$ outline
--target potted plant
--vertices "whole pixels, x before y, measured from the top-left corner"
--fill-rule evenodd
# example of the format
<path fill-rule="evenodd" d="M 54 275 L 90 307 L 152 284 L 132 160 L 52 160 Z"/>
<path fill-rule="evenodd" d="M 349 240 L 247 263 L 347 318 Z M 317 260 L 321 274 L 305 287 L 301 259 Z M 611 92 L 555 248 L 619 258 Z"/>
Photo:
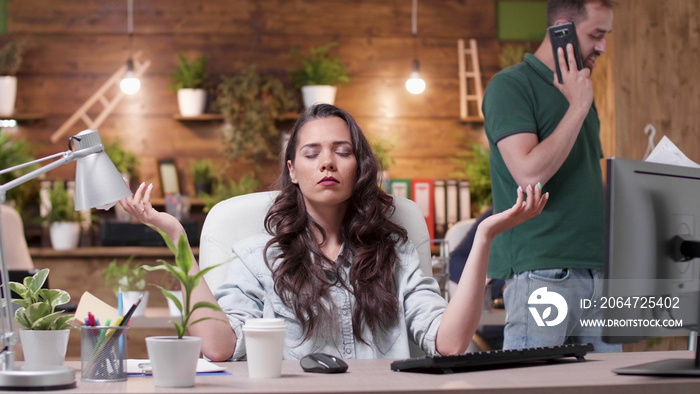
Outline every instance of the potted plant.
<path fill-rule="evenodd" d="M 133 305 L 143 293 L 143 298 L 132 316 L 143 316 L 147 307 L 149 293 L 146 289 L 146 279 L 147 271 L 143 270 L 140 265 L 131 265 L 134 257 L 132 254 L 125 262 L 121 264 L 115 259 L 108 265 L 104 272 L 105 278 L 105 285 L 110 288 L 118 297 L 121 292 L 121 298 L 122 305 Z"/>
<path fill-rule="evenodd" d="M 216 183 L 212 194 L 203 196 L 204 203 L 203 212 L 207 213 L 215 205 L 219 202 L 232 197 L 256 192 L 259 186 L 259 182 L 251 172 L 242 176 L 238 182 L 232 179 L 228 179 L 225 181 L 220 178 Z"/>
<path fill-rule="evenodd" d="M 117 138 L 111 141 L 104 141 L 104 147 L 105 151 L 118 170 L 120 172 L 131 189 L 136 189 L 131 185 L 133 181 L 138 179 L 139 175 L 138 167 L 140 163 L 138 156 L 132 152 L 126 150 L 123 145 L 121 139 Z M 116 204 L 114 208 L 116 220 L 120 222 L 127 222 L 130 220 L 130 216 L 123 208 L 120 204 Z"/>
<path fill-rule="evenodd" d="M 193 275 L 189 274 L 193 264 L 193 257 L 184 234 L 179 239 L 176 246 L 169 236 L 159 229 L 156 228 L 175 257 L 175 263 L 171 264 L 163 260 L 157 260 L 161 264 L 157 266 L 142 266 L 149 271 L 161 270 L 174 278 L 180 283 L 183 293 L 183 301 L 178 300 L 168 289 L 158 286 L 165 297 L 174 303 L 180 312 L 180 319 L 173 322 L 178 336 L 156 337 L 147 337 L 146 342 L 153 373 L 155 385 L 163 387 L 194 387 L 197 361 L 201 348 L 201 338 L 184 335 L 190 326 L 206 319 L 192 320 L 192 312 L 201 308 L 207 308 L 217 311 L 221 310 L 219 306 L 208 302 L 200 302 L 193 304 L 191 299 L 192 293 L 206 273 L 219 265 L 208 267 Z"/>
<path fill-rule="evenodd" d="M 171 74 L 172 82 L 170 87 L 177 92 L 179 110 L 181 115 L 187 117 L 200 115 L 204 112 L 206 105 L 206 90 L 209 85 L 208 74 L 206 70 L 208 60 L 206 56 L 201 56 L 190 62 L 180 52 L 178 63 L 178 68 Z"/>
<path fill-rule="evenodd" d="M 24 279 L 24 283 L 10 282 L 10 289 L 21 298 L 12 301 L 20 306 L 15 313 L 15 319 L 21 327 L 20 336 L 26 364 L 43 365 L 62 365 L 65 360 L 70 331 L 68 321 L 74 317 L 61 311 L 56 311 L 57 306 L 70 302 L 70 296 L 65 290 L 42 288 L 49 274 L 49 269 L 42 269 L 32 276 Z"/>
<path fill-rule="evenodd" d="M 198 196 L 204 194 L 211 194 L 212 190 L 212 178 L 214 169 L 213 162 L 209 159 L 198 159 L 192 163 L 192 172 L 195 191 L 195 195 Z"/>
<path fill-rule="evenodd" d="M 330 49 L 338 46 L 338 42 L 331 42 L 327 44 L 319 47 L 311 48 L 308 56 L 304 56 L 298 49 L 292 49 L 291 55 L 299 59 L 301 63 L 301 67 L 291 72 L 290 75 L 295 88 L 301 88 L 304 105 L 307 108 L 318 102 L 334 104 L 337 86 L 343 83 L 348 83 L 350 79 L 344 64 L 338 57 L 329 56 Z"/>
<path fill-rule="evenodd" d="M 55 181 L 52 188 L 49 193 L 50 209 L 47 214 L 43 219 L 49 224 L 50 238 L 52 247 L 57 250 L 64 250 L 73 249 L 78 246 L 80 235 L 80 225 L 81 217 L 79 212 L 75 210 L 74 198 L 70 195 L 66 189 L 63 181 Z"/>
<path fill-rule="evenodd" d="M 275 160 L 280 147 L 280 135 L 276 122 L 283 119 L 288 112 L 297 110 L 298 102 L 293 92 L 285 87 L 278 78 L 259 74 L 255 66 L 250 66 L 237 75 L 233 76 L 222 76 L 222 82 L 218 85 L 216 102 L 224 117 L 225 122 L 222 132 L 224 143 L 224 153 L 230 160 L 241 159 L 252 159 L 256 164 L 267 159 Z"/>
<path fill-rule="evenodd" d="M 22 62 L 22 56 L 25 45 L 24 41 L 10 41 L 0 49 L 0 116 L 13 114 L 15 105 L 17 88 L 17 80 L 16 75 Z"/>
<path fill-rule="evenodd" d="M 478 143 L 473 142 L 471 151 L 464 151 L 459 153 L 451 160 L 460 167 L 459 171 L 452 174 L 456 178 L 469 180 L 470 199 L 476 209 L 472 209 L 473 212 L 481 213 L 492 204 L 492 194 L 489 156 L 489 151 Z"/>
<path fill-rule="evenodd" d="M 16 136 L 12 137 L 0 127 L 0 169 L 5 169 L 36 160 L 35 159 L 32 150 L 25 140 Z M 25 211 L 25 207 L 34 206 L 38 205 L 39 185 L 39 179 L 34 179 L 8 191 L 7 192 L 6 199 L 9 204 L 14 206 L 26 222 Z M 32 165 L 0 175 L 0 184 L 4 184 L 21 176 L 37 168 L 37 165 Z"/>

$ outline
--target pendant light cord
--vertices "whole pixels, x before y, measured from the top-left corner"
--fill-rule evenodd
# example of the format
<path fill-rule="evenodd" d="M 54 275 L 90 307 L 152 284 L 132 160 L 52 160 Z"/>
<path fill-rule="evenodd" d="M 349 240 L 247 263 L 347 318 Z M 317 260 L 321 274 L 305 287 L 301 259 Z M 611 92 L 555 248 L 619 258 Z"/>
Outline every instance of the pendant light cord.
<path fill-rule="evenodd" d="M 127 22 L 128 44 L 129 48 L 128 49 L 129 55 L 127 56 L 131 59 L 133 52 L 133 0 L 127 0 Z"/>
<path fill-rule="evenodd" d="M 417 0 L 413 0 L 412 3 L 412 33 L 413 37 L 417 37 Z"/>

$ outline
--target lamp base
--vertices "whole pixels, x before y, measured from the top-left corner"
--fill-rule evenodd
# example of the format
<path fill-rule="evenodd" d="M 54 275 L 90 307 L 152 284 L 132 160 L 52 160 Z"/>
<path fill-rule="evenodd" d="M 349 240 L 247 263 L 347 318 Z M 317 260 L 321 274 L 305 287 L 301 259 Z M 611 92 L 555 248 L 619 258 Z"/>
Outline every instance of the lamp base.
<path fill-rule="evenodd" d="M 58 390 L 76 388 L 75 370 L 69 367 L 57 366 L 40 366 L 24 365 L 15 370 L 8 370 L 0 371 L 0 390 L 12 390 L 33 391 Z"/>

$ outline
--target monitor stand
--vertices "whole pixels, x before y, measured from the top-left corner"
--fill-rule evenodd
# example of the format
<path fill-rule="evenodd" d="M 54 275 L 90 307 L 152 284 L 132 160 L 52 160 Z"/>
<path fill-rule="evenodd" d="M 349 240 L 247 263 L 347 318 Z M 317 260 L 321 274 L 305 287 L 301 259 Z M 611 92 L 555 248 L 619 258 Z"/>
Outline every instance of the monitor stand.
<path fill-rule="evenodd" d="M 622 375 L 642 375 L 653 376 L 700 377 L 700 354 L 698 351 L 698 344 L 696 340 L 695 359 L 669 359 L 612 370 L 617 374 Z"/>

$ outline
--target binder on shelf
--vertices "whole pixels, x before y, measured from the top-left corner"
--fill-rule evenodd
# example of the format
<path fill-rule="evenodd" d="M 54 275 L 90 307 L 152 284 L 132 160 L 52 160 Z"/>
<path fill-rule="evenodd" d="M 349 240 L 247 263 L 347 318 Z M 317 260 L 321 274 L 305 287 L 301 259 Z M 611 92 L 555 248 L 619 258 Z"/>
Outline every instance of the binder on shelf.
<path fill-rule="evenodd" d="M 390 194 L 397 196 L 403 197 L 411 200 L 411 179 L 391 179 L 390 184 Z"/>
<path fill-rule="evenodd" d="M 470 193 L 469 182 L 465 180 L 460 180 L 458 184 L 459 190 L 459 212 L 460 220 L 466 220 L 471 218 L 471 204 Z"/>
<path fill-rule="evenodd" d="M 446 195 L 447 217 L 447 223 L 449 227 L 455 224 L 459 219 L 459 214 L 458 210 L 459 206 L 458 182 L 457 180 L 451 179 L 446 181 Z"/>
<path fill-rule="evenodd" d="M 446 189 L 446 180 L 436 179 L 434 182 L 434 195 L 435 217 L 435 238 L 443 238 L 447 228 Z"/>
<path fill-rule="evenodd" d="M 435 238 L 434 189 L 434 179 L 420 178 L 422 179 L 411 179 L 411 199 L 418 204 L 425 218 L 431 240 Z"/>

